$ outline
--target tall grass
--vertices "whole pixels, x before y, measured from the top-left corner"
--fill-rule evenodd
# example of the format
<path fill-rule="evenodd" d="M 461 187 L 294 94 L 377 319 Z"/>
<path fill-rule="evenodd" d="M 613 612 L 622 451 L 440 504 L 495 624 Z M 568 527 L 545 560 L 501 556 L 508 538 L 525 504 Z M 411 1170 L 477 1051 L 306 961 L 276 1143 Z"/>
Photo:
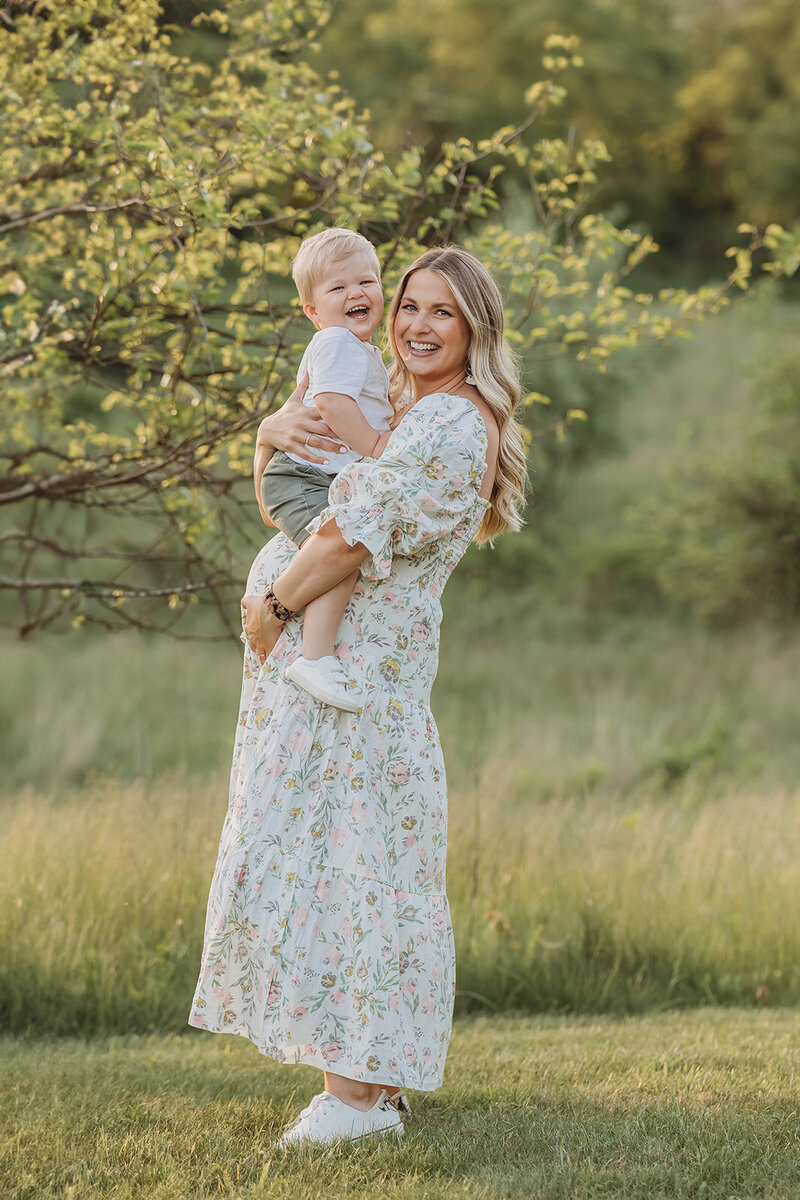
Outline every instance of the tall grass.
<path fill-rule="evenodd" d="M 796 738 L 800 637 L 792 630 L 759 626 L 717 633 L 644 616 L 603 615 L 554 605 L 534 587 L 492 588 L 490 580 L 456 578 L 446 592 L 441 664 L 432 703 L 444 745 L 450 783 L 456 793 L 455 819 L 499 761 L 510 766 L 515 788 L 534 799 L 602 786 L 610 795 L 649 780 L 656 789 L 700 771 L 710 791 L 733 780 L 791 787 L 800 777 L 800 739 Z M 0 737 L 3 746 L 0 797 L 24 787 L 60 795 L 97 777 L 154 782 L 165 771 L 184 781 L 228 770 L 240 687 L 241 645 L 177 643 L 133 633 L 1 642 Z M 476 561 L 487 566 L 491 560 L 480 551 Z"/>
<path fill-rule="evenodd" d="M 434 706 L 445 746 L 450 794 L 448 882 L 457 939 L 459 1009 L 618 1011 L 713 1000 L 794 1002 L 800 999 L 800 931 L 789 915 L 800 907 L 800 811 L 797 806 L 798 746 L 792 735 L 800 664 L 800 637 L 765 628 L 716 635 L 641 618 L 605 625 L 577 611 L 538 609 L 529 593 L 491 602 L 470 583 L 450 592 Z M 239 658 L 227 647 L 190 647 L 122 637 L 75 644 L 54 656 L 45 642 L 26 648 L 8 647 L 6 678 L 26 696 L 21 706 L 5 701 L 7 786 L 0 798 L 0 1009 L 5 1028 L 60 1032 L 183 1029 L 198 968 L 205 904 L 226 801 L 228 760 L 236 709 Z"/>
<path fill-rule="evenodd" d="M 645 792 L 619 799 L 591 793 L 530 801 L 516 793 L 509 772 L 498 765 L 491 791 L 480 796 L 479 821 L 456 823 L 449 852 L 448 887 L 457 937 L 459 1009 L 598 1011 L 628 1011 L 689 1001 L 800 1001 L 800 926 L 786 915 L 800 910 L 800 811 L 797 794 L 776 791 L 765 797 L 731 787 L 710 801 L 689 786 L 669 802 Z M 166 778 L 151 785 L 98 783 L 66 798 L 21 796 L 6 805 L 0 879 L 0 989 L 4 1027 L 61 1033 L 183 1029 L 198 968 L 204 911 L 221 817 L 222 778 L 196 786 Z"/>
<path fill-rule="evenodd" d="M 518 805 L 496 807 L 481 838 L 454 838 L 449 884 L 460 949 L 458 977 L 462 1008 L 583 1011 L 640 1011 L 646 1007 L 709 1002 L 796 1002 L 800 997 L 800 928 L 785 916 L 800 900 L 800 879 L 795 867 L 800 846 L 799 794 L 778 793 L 762 798 L 732 788 L 710 801 L 689 787 L 675 803 L 644 794 L 611 801 L 600 796 L 558 797 L 527 807 L 522 821 Z"/>

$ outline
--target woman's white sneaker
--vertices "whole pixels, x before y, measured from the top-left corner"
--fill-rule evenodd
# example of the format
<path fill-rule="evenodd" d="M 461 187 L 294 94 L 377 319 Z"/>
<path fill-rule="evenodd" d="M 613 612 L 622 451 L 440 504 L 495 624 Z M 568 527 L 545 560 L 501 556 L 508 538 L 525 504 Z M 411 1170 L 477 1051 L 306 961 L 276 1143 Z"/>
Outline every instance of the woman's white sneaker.
<path fill-rule="evenodd" d="M 300 655 L 284 670 L 284 679 L 307 691 L 319 701 L 345 711 L 356 712 L 361 706 L 358 690 L 353 690 L 351 681 L 335 656 L 327 656 L 314 660 L 309 660 Z"/>
<path fill-rule="evenodd" d="M 278 1147 L 283 1148 L 302 1142 L 321 1144 L 330 1144 L 337 1141 L 355 1141 L 373 1134 L 383 1136 L 391 1133 L 400 1137 L 403 1133 L 403 1125 L 396 1108 L 391 1104 L 385 1090 L 381 1092 L 374 1105 L 367 1111 L 357 1110 L 332 1094 L 324 1091 L 315 1097 L 278 1141 Z"/>

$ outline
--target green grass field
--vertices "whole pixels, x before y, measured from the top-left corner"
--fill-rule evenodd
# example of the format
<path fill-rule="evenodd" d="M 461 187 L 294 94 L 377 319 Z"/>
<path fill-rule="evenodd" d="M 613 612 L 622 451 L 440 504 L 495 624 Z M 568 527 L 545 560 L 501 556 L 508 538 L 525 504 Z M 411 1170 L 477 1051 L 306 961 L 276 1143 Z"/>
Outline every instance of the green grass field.
<path fill-rule="evenodd" d="M 799 1195 L 797 1114 L 800 1030 L 794 1013 L 711 1009 L 629 1018 L 463 1018 L 455 1026 L 444 1087 L 432 1095 L 416 1096 L 403 1141 L 281 1153 L 273 1145 L 282 1128 L 318 1086 L 318 1072 L 275 1065 L 242 1040 L 193 1032 L 189 1037 L 116 1037 L 89 1042 L 7 1039 L 0 1043 L 2 1146 L 0 1150 L 0 1189 L 7 1200 L 181 1200 L 185 1198 L 266 1196 L 294 1200 L 383 1198 L 392 1200 L 578 1200 L 611 1196 L 627 1200 L 791 1200 Z"/>

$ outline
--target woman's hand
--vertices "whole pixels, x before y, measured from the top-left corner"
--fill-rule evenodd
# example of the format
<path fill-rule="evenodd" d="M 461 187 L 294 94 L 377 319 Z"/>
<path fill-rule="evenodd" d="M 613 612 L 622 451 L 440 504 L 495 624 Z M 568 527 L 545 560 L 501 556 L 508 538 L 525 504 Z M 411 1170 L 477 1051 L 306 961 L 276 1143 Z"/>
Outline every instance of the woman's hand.
<path fill-rule="evenodd" d="M 246 595 L 241 599 L 242 619 L 244 632 L 251 649 L 257 656 L 262 665 L 275 646 L 284 626 L 273 614 L 264 602 L 262 595 Z"/>
<path fill-rule="evenodd" d="M 307 374 L 281 408 L 262 420 L 258 430 L 257 443 L 293 454 L 311 463 L 327 464 L 326 452 L 346 452 L 347 448 L 340 442 L 314 406 L 305 406 L 302 401 L 309 383 Z"/>

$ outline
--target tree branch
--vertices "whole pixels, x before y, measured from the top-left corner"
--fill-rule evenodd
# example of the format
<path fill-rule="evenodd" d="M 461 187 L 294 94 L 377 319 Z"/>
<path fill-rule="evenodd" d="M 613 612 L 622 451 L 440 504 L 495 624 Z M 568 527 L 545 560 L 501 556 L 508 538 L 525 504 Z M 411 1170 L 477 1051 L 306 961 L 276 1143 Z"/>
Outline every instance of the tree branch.
<path fill-rule="evenodd" d="M 86 215 L 111 212 L 117 212 L 133 208 L 137 208 L 151 216 L 165 215 L 168 210 L 157 209 L 140 196 L 129 200 L 108 204 L 93 204 L 85 203 L 60 206 L 21 216 L 0 225 L 0 235 L 43 221 L 59 216 Z"/>
<path fill-rule="evenodd" d="M 136 598 L 158 598 L 196 594 L 203 591 L 214 591 L 221 587 L 242 586 L 241 581 L 231 578 L 210 579 L 197 583 L 188 583 L 165 587 L 135 587 L 120 583 L 110 587 L 105 583 L 92 580 L 67 580 L 52 579 L 48 580 L 16 579 L 0 576 L 0 589 L 18 591 L 52 591 L 78 593 L 95 598 L 119 599 Z"/>

